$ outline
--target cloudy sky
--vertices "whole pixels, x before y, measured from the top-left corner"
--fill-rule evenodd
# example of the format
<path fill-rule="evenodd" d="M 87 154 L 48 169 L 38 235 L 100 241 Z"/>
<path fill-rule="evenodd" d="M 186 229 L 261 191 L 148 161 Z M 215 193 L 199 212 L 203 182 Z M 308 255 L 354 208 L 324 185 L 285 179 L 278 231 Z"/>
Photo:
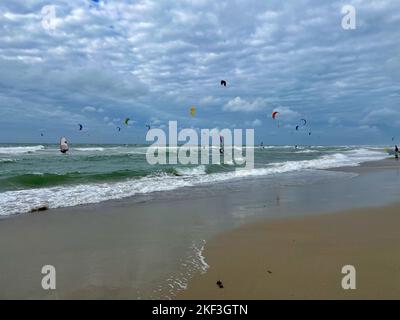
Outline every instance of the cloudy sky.
<path fill-rule="evenodd" d="M 393 135 L 400 141 L 400 0 L 348 0 L 344 1 L 308 0 L 219 0 L 175 0 L 171 1 L 131 0 L 100 0 L 98 4 L 90 0 L 0 0 L 0 142 L 56 142 L 62 134 L 74 142 L 135 143 L 144 141 L 147 124 L 163 128 L 169 120 L 177 120 L 180 127 L 207 128 L 255 128 L 257 142 L 263 140 L 265 144 L 373 144 L 390 143 Z M 343 5 L 353 5 L 356 10 L 356 29 L 342 29 Z M 309 126 L 296 132 L 294 128 L 301 118 L 307 118 Z M 270 118 L 273 110 L 280 110 L 280 126 Z M 198 113 L 192 118 L 188 110 L 195 105 Z M 126 116 L 133 120 L 127 128 L 122 123 Z M 55 5 L 55 18 L 51 17 L 49 5 Z M 227 87 L 220 87 L 220 79 L 227 80 Z M 84 131 L 78 132 L 78 122 L 84 125 Z"/>

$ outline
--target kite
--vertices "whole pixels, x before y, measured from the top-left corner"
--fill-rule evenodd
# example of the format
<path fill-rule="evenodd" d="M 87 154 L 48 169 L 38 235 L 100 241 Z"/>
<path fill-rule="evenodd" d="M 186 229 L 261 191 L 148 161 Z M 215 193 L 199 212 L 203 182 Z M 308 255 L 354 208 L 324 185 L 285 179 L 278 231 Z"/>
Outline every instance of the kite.
<path fill-rule="evenodd" d="M 227 84 L 225 80 L 221 80 L 220 84 L 222 84 L 220 85 L 226 87 Z"/>
<path fill-rule="evenodd" d="M 272 113 L 272 118 L 275 120 L 277 117 L 279 113 L 280 112 L 275 111 L 273 112 Z M 279 120 L 278 121 L 277 126 L 279 129 L 280 125 Z"/>
<path fill-rule="evenodd" d="M 79 131 L 82 131 L 83 127 L 83 125 L 82 124 L 78 124 L 79 126 Z"/>
<path fill-rule="evenodd" d="M 295 129 L 297 130 L 295 131 L 298 131 L 301 125 L 301 127 L 302 127 L 306 126 L 307 122 L 307 120 L 303 118 L 301 120 L 300 118 L 301 124 L 300 126 L 300 124 L 296 125 Z"/>
<path fill-rule="evenodd" d="M 193 118 L 194 117 L 196 113 L 196 109 L 194 106 L 190 108 L 190 114 Z"/>
<path fill-rule="evenodd" d="M 101 0 L 89 0 L 90 4 L 91 9 L 92 8 L 96 8 L 100 6 L 101 6 Z"/>
<path fill-rule="evenodd" d="M 128 125 L 130 120 L 130 118 L 126 118 L 124 121 L 125 125 Z"/>

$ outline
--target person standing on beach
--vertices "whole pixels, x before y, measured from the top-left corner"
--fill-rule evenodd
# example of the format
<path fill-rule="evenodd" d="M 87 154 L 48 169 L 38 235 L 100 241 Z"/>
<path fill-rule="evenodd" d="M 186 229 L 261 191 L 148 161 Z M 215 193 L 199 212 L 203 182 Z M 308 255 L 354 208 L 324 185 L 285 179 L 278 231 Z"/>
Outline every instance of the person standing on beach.
<path fill-rule="evenodd" d="M 394 149 L 395 153 L 395 159 L 398 159 L 398 156 L 399 150 L 397 145 L 395 145 L 395 151 Z"/>

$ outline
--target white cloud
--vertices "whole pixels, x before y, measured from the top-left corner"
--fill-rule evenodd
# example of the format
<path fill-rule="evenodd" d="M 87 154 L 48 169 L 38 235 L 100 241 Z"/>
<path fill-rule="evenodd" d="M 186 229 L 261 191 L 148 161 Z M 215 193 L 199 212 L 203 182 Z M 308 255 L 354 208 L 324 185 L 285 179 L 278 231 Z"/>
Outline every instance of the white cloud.
<path fill-rule="evenodd" d="M 377 125 L 392 126 L 396 126 L 400 125 L 400 111 L 385 107 L 383 108 L 379 108 L 375 110 L 370 111 L 361 121 L 362 124 Z"/>
<path fill-rule="evenodd" d="M 82 111 L 85 112 L 95 112 L 98 110 L 94 107 L 90 106 L 87 106 L 83 108 Z"/>
<path fill-rule="evenodd" d="M 235 98 L 231 100 L 223 106 L 223 110 L 229 112 L 252 112 L 259 111 L 265 109 L 266 105 L 266 101 L 264 99 L 258 98 L 257 98 L 252 101 L 247 101 L 239 97 L 235 97 Z"/>
<path fill-rule="evenodd" d="M 215 105 L 220 103 L 221 101 L 221 99 L 213 96 L 206 96 L 200 100 L 200 105 Z"/>
<path fill-rule="evenodd" d="M 360 125 L 362 126 L 358 126 L 358 129 L 365 132 L 370 133 L 375 133 L 379 132 L 379 130 L 376 126 Z"/>
<path fill-rule="evenodd" d="M 288 107 L 279 106 L 279 107 L 274 108 L 274 112 L 275 111 L 279 112 L 279 116 L 281 117 L 285 117 L 285 119 L 291 120 L 296 119 L 300 117 L 300 114 L 296 111 L 295 111 Z"/>
<path fill-rule="evenodd" d="M 252 121 L 246 121 L 245 124 L 246 126 L 253 127 L 261 126 L 262 125 L 262 121 L 258 119 L 256 119 Z"/>
<path fill-rule="evenodd" d="M 104 111 L 104 109 L 102 108 L 98 108 L 91 106 L 87 106 L 83 108 L 82 111 L 85 112 L 90 112 L 94 113 L 92 112 L 103 113 Z"/>

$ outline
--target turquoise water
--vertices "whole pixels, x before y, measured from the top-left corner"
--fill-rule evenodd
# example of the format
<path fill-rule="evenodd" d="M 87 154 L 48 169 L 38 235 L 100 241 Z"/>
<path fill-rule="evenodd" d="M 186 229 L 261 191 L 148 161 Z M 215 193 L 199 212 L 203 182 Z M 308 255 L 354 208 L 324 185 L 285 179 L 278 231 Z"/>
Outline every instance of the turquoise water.
<path fill-rule="evenodd" d="M 253 170 L 237 173 L 235 162 L 225 162 L 221 156 L 221 164 L 197 165 L 149 165 L 146 159 L 147 146 L 141 145 L 71 145 L 68 154 L 61 154 L 58 150 L 58 145 L 32 145 L 0 144 L 0 215 L 7 215 L 28 212 L 35 206 L 46 204 L 51 208 L 71 206 L 133 196 L 139 194 L 170 190 L 182 187 L 214 183 L 256 176 L 288 174 L 302 170 L 315 170 L 350 165 L 357 165 L 365 161 L 382 159 L 387 156 L 382 147 L 338 146 L 300 146 L 296 149 L 292 146 L 269 146 L 254 148 L 255 165 Z M 193 148 L 193 152 L 198 152 L 198 148 Z M 175 148 L 169 152 L 176 152 Z"/>

